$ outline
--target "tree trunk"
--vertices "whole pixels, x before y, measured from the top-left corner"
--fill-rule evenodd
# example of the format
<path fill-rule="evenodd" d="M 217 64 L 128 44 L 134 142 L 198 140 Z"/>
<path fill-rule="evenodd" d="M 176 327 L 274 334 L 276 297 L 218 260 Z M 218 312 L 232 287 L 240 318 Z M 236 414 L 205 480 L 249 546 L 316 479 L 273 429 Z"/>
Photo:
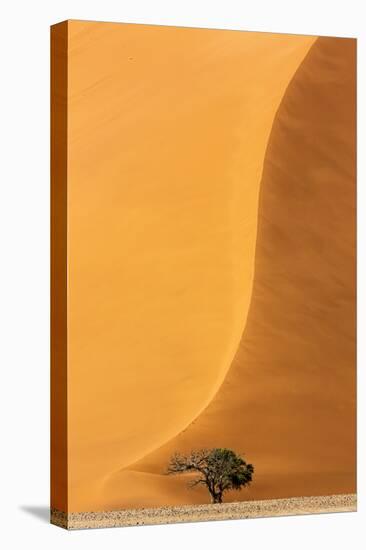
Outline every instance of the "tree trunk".
<path fill-rule="evenodd" d="M 211 503 L 222 503 L 222 493 L 214 493 L 212 494 L 211 495 Z"/>

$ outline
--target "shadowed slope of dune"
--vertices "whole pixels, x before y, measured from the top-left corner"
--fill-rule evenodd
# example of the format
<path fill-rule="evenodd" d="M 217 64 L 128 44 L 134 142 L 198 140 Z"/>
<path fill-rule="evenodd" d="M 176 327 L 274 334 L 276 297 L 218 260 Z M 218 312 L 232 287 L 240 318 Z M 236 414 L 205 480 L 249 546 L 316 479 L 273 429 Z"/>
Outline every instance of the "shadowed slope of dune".
<path fill-rule="evenodd" d="M 69 22 L 68 125 L 70 147 L 68 166 L 69 291 L 68 296 L 68 474 L 70 511 L 96 510 L 119 505 L 119 494 L 132 499 L 132 494 L 115 480 L 115 474 L 180 433 L 211 401 L 231 365 L 244 328 L 252 290 L 259 190 L 266 145 L 276 111 L 292 75 L 314 42 L 314 37 L 98 23 Z M 133 475 L 132 485 L 145 495 L 143 475 Z M 147 484 L 157 496 L 158 476 L 148 476 Z"/>
<path fill-rule="evenodd" d="M 134 495 L 139 492 L 139 504 L 160 505 L 173 503 L 206 502 L 205 490 L 188 491 L 179 478 L 163 478 L 160 487 L 149 485 L 147 472 L 163 473 L 172 452 L 207 446 L 227 446 L 243 453 L 256 467 L 255 480 L 250 490 L 228 495 L 228 500 L 355 492 L 355 212 L 355 40 L 320 38 L 311 49 L 288 88 L 276 116 L 267 149 L 261 186 L 253 293 L 245 331 L 233 364 L 219 392 L 204 412 L 183 433 L 130 468 L 139 472 L 144 491 L 139 490 L 135 472 L 122 471 L 108 481 L 108 487 L 114 484 L 120 491 L 117 501 L 120 507 L 137 504 Z"/>

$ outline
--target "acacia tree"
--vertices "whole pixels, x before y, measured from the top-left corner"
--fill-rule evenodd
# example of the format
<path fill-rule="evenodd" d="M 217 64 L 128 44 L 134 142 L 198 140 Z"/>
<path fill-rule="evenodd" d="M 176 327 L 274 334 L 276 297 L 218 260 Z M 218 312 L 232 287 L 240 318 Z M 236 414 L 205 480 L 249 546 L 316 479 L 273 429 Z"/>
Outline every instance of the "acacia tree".
<path fill-rule="evenodd" d="M 239 490 L 243 487 L 249 484 L 252 480 L 254 469 L 253 465 L 246 463 L 244 459 L 233 451 L 225 448 L 215 448 L 211 449 L 202 449 L 197 451 L 193 451 L 188 455 L 176 454 L 171 457 L 167 472 L 167 474 L 179 474 L 189 472 L 197 472 L 198 477 L 189 482 L 189 486 L 193 487 L 201 484 L 206 486 L 211 496 L 211 503 L 222 503 L 223 495 L 225 491 L 234 490 Z"/>

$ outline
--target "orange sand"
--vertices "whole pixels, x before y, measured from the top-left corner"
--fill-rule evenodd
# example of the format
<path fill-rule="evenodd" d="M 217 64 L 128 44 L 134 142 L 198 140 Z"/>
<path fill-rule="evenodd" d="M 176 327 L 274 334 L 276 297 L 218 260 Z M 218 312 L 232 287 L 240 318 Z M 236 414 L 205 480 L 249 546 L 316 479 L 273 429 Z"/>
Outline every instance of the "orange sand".
<path fill-rule="evenodd" d="M 352 78 L 353 48 L 352 41 L 320 41 L 313 37 L 69 21 L 68 124 L 69 153 L 68 160 L 68 420 L 69 512 L 207 501 L 205 493 L 187 491 L 184 479 L 162 477 L 170 452 L 208 445 L 227 445 L 246 453 L 258 470 L 257 482 L 240 497 L 303 495 L 313 483 L 321 495 L 332 479 L 348 493 L 354 465 L 354 368 L 353 259 L 354 246 L 353 155 L 352 84 L 346 85 L 344 78 Z"/>
<path fill-rule="evenodd" d="M 126 490 L 118 505 L 167 504 L 174 494 L 175 503 L 208 501 L 204 490 L 189 491 L 180 479 L 171 479 L 170 484 L 161 476 L 160 493 L 156 481 L 174 450 L 187 451 L 198 446 L 227 446 L 244 452 L 257 469 L 251 489 L 227 495 L 226 500 L 237 500 L 351 493 L 356 492 L 355 326 L 355 43 L 350 40 L 320 38 L 316 43 L 294 77 L 284 97 L 274 123 L 265 158 L 260 200 L 255 275 L 251 307 L 241 343 L 225 382 L 208 408 L 188 429 L 157 451 L 130 468 L 140 471 L 139 485 L 134 471 L 122 471 L 109 481 L 108 488 L 123 486 Z M 140 470 L 155 473 L 154 483 L 145 475 Z"/>

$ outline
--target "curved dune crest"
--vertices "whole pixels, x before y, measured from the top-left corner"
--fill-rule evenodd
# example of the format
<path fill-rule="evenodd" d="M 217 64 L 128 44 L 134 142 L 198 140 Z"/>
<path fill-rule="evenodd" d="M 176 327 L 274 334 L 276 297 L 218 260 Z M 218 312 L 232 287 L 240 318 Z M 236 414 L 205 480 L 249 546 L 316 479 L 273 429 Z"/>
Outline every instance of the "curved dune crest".
<path fill-rule="evenodd" d="M 121 487 L 129 480 L 119 471 L 176 436 L 207 406 L 223 381 L 231 363 L 244 328 L 252 291 L 259 191 L 265 149 L 274 116 L 289 81 L 316 38 L 312 37 L 211 31 L 180 29 L 145 27 L 143 39 L 136 27 L 127 25 L 124 33 L 104 33 L 103 24 L 97 23 L 93 40 L 80 26 L 70 36 L 70 59 L 78 59 L 78 64 L 70 63 L 69 85 L 72 89 L 69 111 L 69 131 L 74 140 L 70 163 L 69 223 L 74 235 L 70 247 L 69 359 L 76 368 L 69 369 L 69 459 L 69 511 L 96 510 L 121 505 L 120 494 L 132 494 Z M 148 475 L 147 485 L 159 482 L 158 478 Z M 105 365 L 108 376 L 100 378 L 101 365 Z M 136 488 L 144 474 L 134 475 Z M 100 193 L 107 179 L 109 193 Z M 115 66 L 116 50 L 122 65 Z M 78 140 L 83 131 L 90 139 Z M 93 255 L 84 245 L 93 246 Z"/>
<path fill-rule="evenodd" d="M 121 479 L 127 495 L 117 498 L 119 507 L 128 506 L 135 493 L 141 490 L 136 478 L 129 480 L 138 471 L 145 495 L 139 504 L 168 505 L 174 493 L 174 503 L 205 502 L 207 498 L 203 490 L 188 491 L 180 480 L 164 477 L 158 491 L 156 484 L 157 476 L 163 472 L 172 452 L 207 446 L 227 446 L 242 452 L 256 466 L 256 478 L 250 490 L 229 495 L 229 499 L 279 498 L 288 496 L 351 493 L 355 491 L 355 191 L 355 41 L 321 37 L 311 49 L 288 88 L 276 116 L 267 149 L 261 186 L 253 295 L 244 335 L 231 368 L 219 392 L 204 412 L 181 434 L 131 467 L 134 472 L 122 471 L 106 485 L 110 491 L 114 481 Z M 149 485 L 149 472 L 156 473 L 154 489 Z"/>

